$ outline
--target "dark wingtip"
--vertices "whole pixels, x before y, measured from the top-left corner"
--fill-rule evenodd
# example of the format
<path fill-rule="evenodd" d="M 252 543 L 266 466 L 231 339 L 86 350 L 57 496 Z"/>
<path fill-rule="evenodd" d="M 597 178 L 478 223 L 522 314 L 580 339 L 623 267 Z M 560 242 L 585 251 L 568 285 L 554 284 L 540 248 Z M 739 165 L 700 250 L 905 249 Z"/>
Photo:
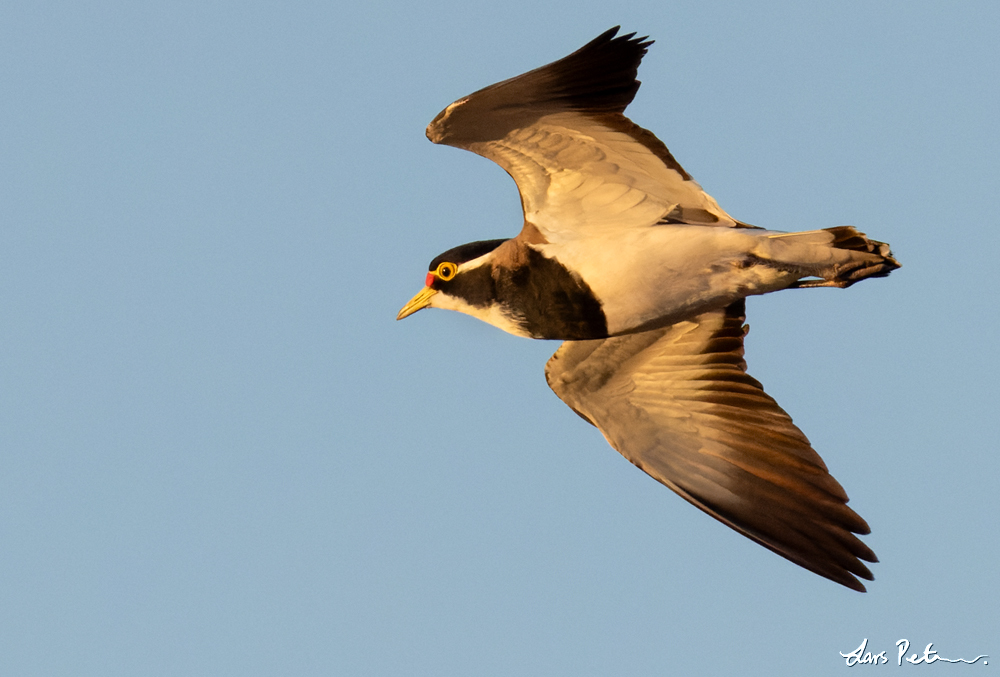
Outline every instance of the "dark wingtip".
<path fill-rule="evenodd" d="M 526 126 L 545 113 L 563 110 L 578 111 L 591 114 L 622 113 L 635 96 L 640 84 L 636 78 L 639 65 L 652 41 L 646 37 L 636 38 L 634 33 L 619 35 L 620 26 L 615 26 L 567 56 L 541 67 L 479 90 L 450 105 L 438 114 L 427 127 L 426 135 L 430 141 L 466 148 L 474 141 L 498 139 L 514 128 Z M 670 155 L 664 146 L 662 154 Z"/>
<path fill-rule="evenodd" d="M 601 46 L 607 44 L 615 44 L 630 43 L 642 49 L 641 53 L 643 56 L 646 52 L 648 47 L 656 42 L 649 39 L 648 35 L 636 38 L 636 32 L 633 32 L 621 35 L 617 35 L 622 26 L 616 25 L 592 40 L 577 51 L 582 51 L 587 49 Z"/>
<path fill-rule="evenodd" d="M 571 54 L 538 70 L 545 70 L 557 84 L 550 90 L 550 96 L 561 101 L 565 106 L 594 113 L 601 112 L 622 112 L 633 99 L 640 85 L 636 77 L 639 65 L 653 41 L 646 37 L 636 38 L 634 32 L 618 36 L 620 27 L 616 26 L 606 31 Z"/>

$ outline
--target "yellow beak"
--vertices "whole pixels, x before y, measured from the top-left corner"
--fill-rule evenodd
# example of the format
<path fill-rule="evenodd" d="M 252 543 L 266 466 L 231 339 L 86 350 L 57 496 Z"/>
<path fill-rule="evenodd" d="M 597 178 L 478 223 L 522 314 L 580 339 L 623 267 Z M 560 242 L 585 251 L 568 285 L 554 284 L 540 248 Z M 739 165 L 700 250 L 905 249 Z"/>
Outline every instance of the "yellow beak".
<path fill-rule="evenodd" d="M 403 319 L 430 305 L 430 300 L 438 291 L 429 287 L 425 287 L 412 298 L 399 312 L 396 319 L 399 320 Z"/>

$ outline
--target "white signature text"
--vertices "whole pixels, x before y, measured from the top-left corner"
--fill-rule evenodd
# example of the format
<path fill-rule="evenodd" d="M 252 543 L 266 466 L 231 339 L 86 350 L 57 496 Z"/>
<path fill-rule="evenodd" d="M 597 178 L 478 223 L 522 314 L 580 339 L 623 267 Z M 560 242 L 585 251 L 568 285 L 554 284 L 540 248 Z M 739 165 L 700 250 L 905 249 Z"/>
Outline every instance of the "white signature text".
<path fill-rule="evenodd" d="M 868 638 L 865 638 L 859 647 L 849 653 L 840 652 L 841 656 L 846 659 L 846 665 L 850 667 L 861 664 L 879 665 L 889 663 L 885 650 L 877 652 L 867 651 Z M 905 658 L 906 662 L 915 665 L 923 663 L 928 664 L 938 662 L 974 664 L 981 659 L 987 659 L 989 655 L 980 655 L 971 660 L 962 658 L 952 659 L 941 656 L 932 648 L 934 643 L 927 643 L 922 655 L 915 653 Z M 901 666 L 905 656 L 910 646 L 910 642 L 906 639 L 900 639 L 895 643 L 898 650 L 897 659 L 897 665 Z M 983 660 L 984 665 L 988 664 L 988 660 Z"/>

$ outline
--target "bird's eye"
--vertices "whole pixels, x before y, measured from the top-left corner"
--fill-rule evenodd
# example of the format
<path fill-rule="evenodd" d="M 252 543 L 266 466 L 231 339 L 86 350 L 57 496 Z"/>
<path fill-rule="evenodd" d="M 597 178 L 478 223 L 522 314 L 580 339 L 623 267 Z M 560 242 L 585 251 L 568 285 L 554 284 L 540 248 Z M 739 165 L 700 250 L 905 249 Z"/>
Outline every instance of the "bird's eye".
<path fill-rule="evenodd" d="M 435 272 L 436 276 L 443 281 L 448 281 L 452 279 L 457 272 L 457 267 L 455 264 L 448 262 L 444 262 L 439 264 Z"/>

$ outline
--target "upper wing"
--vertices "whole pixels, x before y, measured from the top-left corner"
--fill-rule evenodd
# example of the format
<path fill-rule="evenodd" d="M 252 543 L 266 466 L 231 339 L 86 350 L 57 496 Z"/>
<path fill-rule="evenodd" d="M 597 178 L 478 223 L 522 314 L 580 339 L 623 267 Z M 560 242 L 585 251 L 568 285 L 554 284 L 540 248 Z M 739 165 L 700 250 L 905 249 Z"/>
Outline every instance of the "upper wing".
<path fill-rule="evenodd" d="M 622 115 L 638 89 L 637 68 L 650 42 L 633 34 L 616 37 L 617 26 L 562 60 L 480 90 L 450 105 L 429 124 L 426 134 L 431 141 L 470 150 L 496 162 L 513 177 L 519 189 L 526 222 L 535 225 L 549 241 L 570 238 L 587 229 L 647 226 L 661 221 L 702 225 L 743 226 L 723 211 L 712 197 L 705 193 L 655 136 Z"/>
<path fill-rule="evenodd" d="M 564 343 L 549 361 L 545 374 L 551 388 L 573 409 L 600 429 L 611 445 L 641 469 L 707 513 L 782 556 L 818 574 L 861 592 L 866 589 L 854 576 L 874 580 L 870 570 L 859 560 L 878 561 L 873 552 L 854 535 L 870 533 L 867 523 L 847 506 L 848 497 L 800 430 L 755 379 L 746 374 L 743 354 L 745 308 L 742 300 L 723 311 L 714 311 L 660 330 L 600 340 Z"/>

